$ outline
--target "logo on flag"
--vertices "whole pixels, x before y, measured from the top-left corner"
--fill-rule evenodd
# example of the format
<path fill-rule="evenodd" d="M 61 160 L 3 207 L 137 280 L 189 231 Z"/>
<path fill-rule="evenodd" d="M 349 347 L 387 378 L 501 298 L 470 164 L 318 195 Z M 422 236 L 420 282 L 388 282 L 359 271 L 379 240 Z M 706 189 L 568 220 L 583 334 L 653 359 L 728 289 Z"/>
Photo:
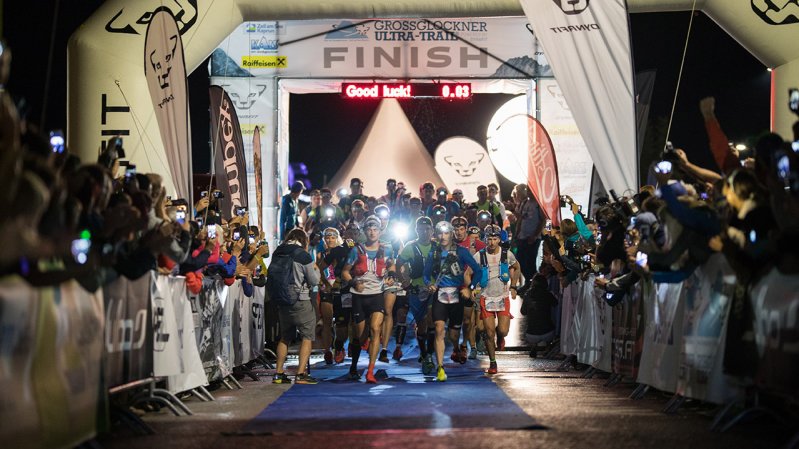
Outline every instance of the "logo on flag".
<path fill-rule="evenodd" d="M 572 15 L 581 13 L 588 8 L 589 0 L 553 0 L 555 4 L 557 4 L 565 14 Z"/>

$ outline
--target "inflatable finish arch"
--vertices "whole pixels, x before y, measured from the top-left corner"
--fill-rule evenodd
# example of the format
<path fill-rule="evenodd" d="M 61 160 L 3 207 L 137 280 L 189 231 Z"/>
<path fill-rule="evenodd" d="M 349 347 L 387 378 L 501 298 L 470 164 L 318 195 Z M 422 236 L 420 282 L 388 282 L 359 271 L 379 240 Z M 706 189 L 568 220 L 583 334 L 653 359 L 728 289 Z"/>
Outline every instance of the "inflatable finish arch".
<path fill-rule="evenodd" d="M 114 134 L 124 135 L 127 155 L 142 170 L 164 174 L 166 189 L 174 191 L 144 75 L 142 54 L 146 26 L 155 10 L 168 7 L 175 16 L 184 42 L 187 69 L 191 72 L 243 21 L 336 18 L 465 17 L 524 16 L 519 0 L 402 0 L 380 1 L 350 0 L 263 1 L 259 0 L 142 0 L 138 1 L 108 0 L 72 35 L 68 47 L 68 145 L 85 161 L 95 160 L 100 144 Z M 707 14 L 764 64 L 774 69 L 772 87 L 772 129 L 787 138 L 791 136 L 791 124 L 795 118 L 787 109 L 787 89 L 799 82 L 799 11 L 797 3 L 784 1 L 779 9 L 766 0 L 696 0 L 696 6 Z M 678 11 L 690 9 L 695 0 L 627 0 L 630 12 Z"/>

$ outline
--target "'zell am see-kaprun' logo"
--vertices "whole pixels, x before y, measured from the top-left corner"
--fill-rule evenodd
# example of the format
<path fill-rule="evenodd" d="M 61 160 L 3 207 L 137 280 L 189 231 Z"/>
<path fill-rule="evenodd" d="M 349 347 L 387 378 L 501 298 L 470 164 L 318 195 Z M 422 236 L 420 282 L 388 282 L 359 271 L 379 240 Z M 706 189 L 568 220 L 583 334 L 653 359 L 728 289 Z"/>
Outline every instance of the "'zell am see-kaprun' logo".
<path fill-rule="evenodd" d="M 582 13 L 589 5 L 589 0 L 553 0 L 555 4 L 557 4 L 565 14 L 569 14 L 569 15 Z"/>

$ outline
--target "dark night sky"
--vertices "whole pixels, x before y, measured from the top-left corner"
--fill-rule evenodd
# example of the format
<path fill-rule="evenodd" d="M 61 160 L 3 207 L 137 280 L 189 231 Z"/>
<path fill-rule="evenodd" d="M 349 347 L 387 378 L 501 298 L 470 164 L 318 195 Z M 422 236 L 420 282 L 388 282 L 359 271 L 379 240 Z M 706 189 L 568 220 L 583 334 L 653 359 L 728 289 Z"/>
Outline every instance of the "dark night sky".
<path fill-rule="evenodd" d="M 768 128 L 769 112 L 769 75 L 760 63 L 703 14 L 698 13 L 695 18 L 670 140 L 685 148 L 696 162 L 710 164 L 698 102 L 703 96 L 712 95 L 717 97 L 717 115 L 732 140 L 741 141 L 751 138 Z M 55 0 L 37 1 L 36 13 L 30 13 L 30 2 L 4 1 L 3 34 L 14 52 L 11 77 L 8 88 L 16 98 L 25 98 L 29 107 L 28 118 L 39 123 L 42 111 L 50 36 Z M 673 13 L 633 14 L 631 20 L 635 66 L 637 71 L 652 69 L 657 71 L 650 121 L 667 118 L 671 109 L 690 12 Z M 324 146 L 341 153 L 332 157 L 342 162 L 368 122 L 374 107 L 365 107 L 362 103 L 346 104 L 337 96 L 308 95 L 308 99 L 291 99 L 296 104 L 309 104 L 308 109 L 292 108 L 292 127 L 316 130 L 305 135 L 319 136 L 318 140 L 293 137 L 292 150 L 297 154 Z M 71 33 L 101 4 L 101 0 L 61 1 L 54 42 L 52 72 L 47 103 L 45 130 L 66 128 L 66 43 Z M 207 75 L 203 66 L 189 77 L 195 171 L 207 170 L 208 129 L 200 125 L 208 122 Z M 489 119 L 494 110 L 477 112 L 477 105 L 498 101 L 474 98 L 468 115 L 474 122 L 465 119 L 462 111 L 451 116 L 438 115 L 437 120 L 447 121 L 482 134 L 486 126 L 478 124 Z M 429 124 L 429 115 L 437 113 L 426 107 L 405 106 L 406 112 L 417 127 L 417 131 L 432 152 L 440 138 Z M 342 116 L 348 117 L 344 132 L 341 125 L 327 119 Z"/>

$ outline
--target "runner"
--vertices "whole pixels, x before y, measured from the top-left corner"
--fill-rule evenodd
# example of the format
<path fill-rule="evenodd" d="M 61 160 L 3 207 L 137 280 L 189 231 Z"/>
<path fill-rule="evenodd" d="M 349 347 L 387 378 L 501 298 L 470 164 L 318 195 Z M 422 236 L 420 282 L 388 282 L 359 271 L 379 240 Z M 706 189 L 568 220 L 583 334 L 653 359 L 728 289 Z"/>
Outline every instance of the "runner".
<path fill-rule="evenodd" d="M 476 310 L 474 301 L 470 299 L 464 302 L 463 335 L 463 341 L 457 354 L 467 354 L 470 359 L 476 359 L 478 354 L 476 343 L 476 335 L 475 326 L 478 322 L 478 314 Z M 465 217 L 454 217 L 451 221 L 453 228 L 455 241 L 458 245 L 467 249 L 471 255 L 473 255 L 486 247 L 485 243 L 476 236 L 468 233 L 468 223 Z M 453 354 L 453 361 L 460 361 L 455 359 Z M 467 341 L 469 345 L 467 348 Z"/>
<path fill-rule="evenodd" d="M 466 363 L 466 354 L 460 354 L 459 347 L 459 341 L 460 330 L 463 319 L 463 311 L 464 303 L 471 298 L 471 289 L 464 286 L 464 272 L 468 266 L 474 271 L 472 288 L 479 281 L 482 274 L 480 267 L 466 249 L 455 244 L 453 238 L 453 229 L 451 223 L 444 221 L 436 225 L 436 233 L 439 243 L 432 248 L 425 264 L 424 277 L 425 283 L 431 293 L 435 293 L 436 297 L 432 302 L 432 317 L 436 330 L 436 337 L 435 346 L 438 369 L 436 377 L 438 381 L 446 381 L 447 377 L 443 366 L 445 323 L 449 321 L 449 338 L 453 345 L 453 359 L 457 358 L 460 363 Z"/>
<path fill-rule="evenodd" d="M 353 296 L 353 317 L 356 327 L 353 343 L 352 363 L 350 369 L 350 378 L 357 381 L 360 377 L 356 368 L 360 354 L 358 347 L 362 338 L 365 338 L 366 320 L 369 320 L 369 327 L 372 336 L 369 347 L 369 363 L 366 376 L 367 383 L 376 383 L 374 368 L 380 345 L 380 335 L 385 312 L 384 290 L 393 286 L 395 277 L 392 247 L 380 243 L 381 223 L 377 217 L 368 217 L 364 225 L 366 241 L 363 245 L 359 244 L 352 248 L 342 273 L 342 278 L 351 285 L 351 292 Z"/>
<path fill-rule="evenodd" d="M 388 354 L 388 346 L 394 322 L 394 308 L 398 293 L 402 293 L 403 297 L 405 292 L 400 292 L 401 288 L 398 284 L 389 288 L 384 289 L 385 311 L 382 333 L 379 338 L 382 346 L 378 360 L 385 363 L 389 363 Z M 375 209 L 374 213 L 380 220 L 381 225 L 380 240 L 380 244 L 392 246 L 393 254 L 398 254 L 401 249 L 401 242 L 398 243 L 392 234 L 389 230 L 389 225 L 391 218 L 391 211 L 386 204 L 379 204 Z M 372 337 L 377 339 L 377 336 Z"/>
<path fill-rule="evenodd" d="M 337 228 L 326 228 L 323 232 L 324 251 L 316 261 L 323 273 L 320 300 L 320 306 L 323 323 L 322 336 L 325 347 L 324 361 L 329 364 L 334 362 L 338 364 L 343 362 L 345 357 L 344 344 L 348 336 L 348 327 L 351 320 L 352 296 L 347 286 L 342 287 L 341 273 L 350 251 L 356 245 L 352 240 L 342 241 Z M 331 323 L 335 322 L 335 339 L 332 343 L 335 350 L 335 358 L 329 350 L 332 338 L 331 331 Z"/>
<path fill-rule="evenodd" d="M 407 289 L 408 303 L 412 317 L 416 324 L 416 335 L 420 353 L 418 361 L 422 364 L 422 370 L 425 375 L 432 374 L 434 367 L 432 356 L 435 345 L 435 329 L 432 324 L 430 309 L 431 303 L 430 299 L 431 295 L 425 286 L 424 277 L 424 265 L 433 245 L 432 241 L 433 227 L 432 221 L 427 217 L 418 217 L 415 227 L 417 239 L 408 242 L 400 254 L 398 260 L 399 272 L 406 281 L 403 286 Z M 399 334 L 397 348 L 401 346 Z"/>
<path fill-rule="evenodd" d="M 479 301 L 481 311 L 481 315 L 487 335 L 486 344 L 490 363 L 486 374 L 497 374 L 497 366 L 495 354 L 497 349 L 504 350 L 504 338 L 508 333 L 511 316 L 510 311 L 510 298 L 516 299 L 519 273 L 519 266 L 512 252 L 500 246 L 501 238 L 501 228 L 496 225 L 489 225 L 484 230 L 487 240 L 487 247 L 473 256 L 480 265 L 482 274 L 479 283 L 482 290 Z M 470 276 L 468 272 L 465 279 L 469 280 Z M 495 345 L 495 335 L 497 341 Z"/>

